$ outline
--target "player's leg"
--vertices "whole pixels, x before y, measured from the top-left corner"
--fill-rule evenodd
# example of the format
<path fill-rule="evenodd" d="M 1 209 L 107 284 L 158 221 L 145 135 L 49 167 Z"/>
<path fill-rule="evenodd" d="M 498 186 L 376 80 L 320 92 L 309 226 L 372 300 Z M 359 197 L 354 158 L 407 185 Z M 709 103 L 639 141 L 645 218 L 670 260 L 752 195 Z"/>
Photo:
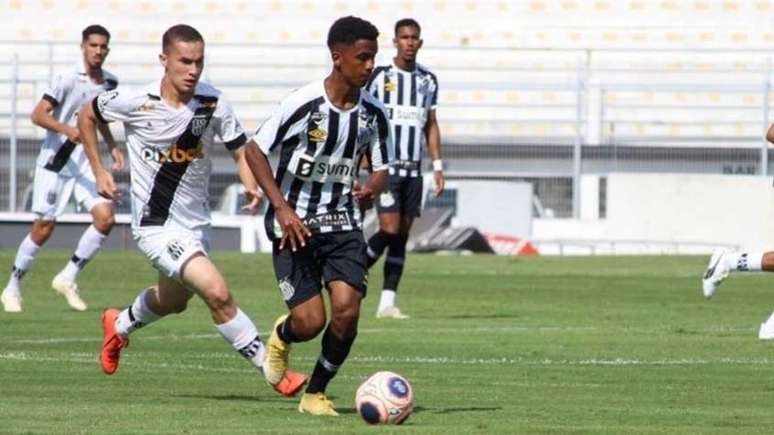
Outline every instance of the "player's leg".
<path fill-rule="evenodd" d="M 396 298 L 398 289 L 405 265 L 406 255 L 406 246 L 414 219 L 420 215 L 422 188 L 422 177 L 405 178 L 401 186 L 400 197 L 400 208 L 401 212 L 397 234 L 391 241 L 388 247 L 384 267 L 384 282 L 377 311 L 377 318 L 383 318 L 404 319 L 408 317 L 397 307 Z"/>
<path fill-rule="evenodd" d="M 6 312 L 22 312 L 21 282 L 23 277 L 33 264 L 41 247 L 51 236 L 54 230 L 56 217 L 61 214 L 69 198 L 72 186 L 65 177 L 60 177 L 57 173 L 41 168 L 35 169 L 32 209 L 36 216 L 31 228 L 31 232 L 25 237 L 19 246 L 12 268 L 11 275 L 0 298 Z"/>
<path fill-rule="evenodd" d="M 280 290 L 290 313 L 279 317 L 274 324 L 267 346 L 267 356 L 264 366 L 267 380 L 271 385 L 278 381 L 287 370 L 289 355 L 292 343 L 308 341 L 317 336 L 325 326 L 326 318 L 324 302 L 320 294 L 321 286 L 321 272 L 314 258 L 314 252 L 318 236 L 314 236 L 305 247 L 293 252 L 288 248 L 279 251 L 279 242 L 275 241 L 273 247 L 273 263 Z"/>
<path fill-rule="evenodd" d="M 83 233 L 71 258 L 60 273 L 55 276 L 52 282 L 52 288 L 66 297 L 70 306 L 80 311 L 86 309 L 86 304 L 81 300 L 76 282 L 78 275 L 85 266 L 96 254 L 109 234 L 115 222 L 113 203 L 98 195 L 93 177 L 83 175 L 76 177 L 73 193 L 77 201 L 92 214 L 92 224 Z"/>
<path fill-rule="evenodd" d="M 368 241 L 368 262 L 367 264 L 369 268 L 375 264 L 384 251 L 390 244 L 398 232 L 400 221 L 400 177 L 394 175 L 390 177 L 390 184 L 388 190 L 379 196 L 375 207 L 378 214 L 379 230 L 370 237 Z"/>
<path fill-rule="evenodd" d="M 718 248 L 713 253 L 710 259 L 702 281 L 703 293 L 706 298 L 711 298 L 717 289 L 730 273 L 735 272 L 774 271 L 774 252 L 739 252 L 722 248 Z"/>
<path fill-rule="evenodd" d="M 356 337 L 361 303 L 367 289 L 367 269 L 365 261 L 365 248 L 360 232 L 354 231 L 345 233 L 336 233 L 325 235 L 328 241 L 321 255 L 324 260 L 323 277 L 330 292 L 331 310 L 331 319 L 323 335 L 320 353 L 305 393 L 299 405 L 299 411 L 318 415 L 337 415 L 333 404 L 325 394 L 328 383 L 333 379 L 349 354 Z"/>

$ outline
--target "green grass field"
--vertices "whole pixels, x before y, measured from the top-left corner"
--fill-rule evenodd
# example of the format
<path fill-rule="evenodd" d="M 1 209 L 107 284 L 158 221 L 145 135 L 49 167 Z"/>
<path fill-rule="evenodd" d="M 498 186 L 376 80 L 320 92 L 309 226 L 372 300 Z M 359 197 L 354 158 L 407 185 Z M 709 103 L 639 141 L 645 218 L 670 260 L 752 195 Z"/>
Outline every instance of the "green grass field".
<path fill-rule="evenodd" d="M 217 334 L 202 303 L 196 299 L 185 314 L 168 318 L 135 333 L 115 376 L 103 376 L 96 360 L 101 341 L 99 314 L 104 307 L 129 304 L 139 289 L 154 281 L 155 273 L 138 252 L 102 252 L 81 276 L 80 285 L 91 310 L 84 313 L 71 312 L 47 284 L 69 256 L 68 252 L 44 252 L 25 279 L 25 312 L 16 316 L 0 312 L 0 433 L 126 434 L 175 433 L 219 434 L 266 433 L 623 433 L 771 433 L 774 427 L 774 344 L 757 340 L 757 328 L 774 306 L 774 278 L 762 274 L 734 275 L 711 302 L 704 301 L 699 290 L 705 257 L 501 258 L 485 256 L 410 256 L 398 302 L 412 318 L 406 321 L 377 320 L 373 317 L 381 277 L 380 264 L 371 276 L 371 295 L 366 299 L 358 337 L 352 355 L 328 389 L 343 415 L 335 419 L 298 414 L 296 400 L 279 397 Z M 284 308 L 274 282 L 270 256 L 215 252 L 213 258 L 223 271 L 241 307 L 256 321 L 262 334 Z M 393 370 L 406 376 L 414 386 L 417 404 L 414 415 L 401 427 L 368 427 L 354 411 L 353 392 L 364 377 L 377 370 Z M 319 340 L 295 346 L 290 364 L 309 372 L 319 351 Z M 9 270 L 14 252 L 1 251 L 0 266 Z"/>

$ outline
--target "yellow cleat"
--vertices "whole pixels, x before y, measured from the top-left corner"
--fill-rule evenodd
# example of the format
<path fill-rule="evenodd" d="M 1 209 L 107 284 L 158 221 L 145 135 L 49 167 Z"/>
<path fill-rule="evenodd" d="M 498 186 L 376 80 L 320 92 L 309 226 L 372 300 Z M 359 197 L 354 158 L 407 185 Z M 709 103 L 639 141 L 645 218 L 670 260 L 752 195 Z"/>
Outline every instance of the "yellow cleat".
<path fill-rule="evenodd" d="M 319 416 L 338 416 L 339 414 L 335 410 L 333 402 L 327 398 L 324 393 L 303 393 L 298 409 L 302 413 L 306 413 Z"/>
<path fill-rule="evenodd" d="M 278 325 L 282 323 L 289 315 L 283 315 L 278 318 L 273 327 L 267 346 L 267 350 L 263 366 L 265 378 L 268 383 L 272 385 L 278 385 L 283 378 L 288 367 L 288 360 L 290 349 L 290 344 L 282 341 L 276 331 Z"/>

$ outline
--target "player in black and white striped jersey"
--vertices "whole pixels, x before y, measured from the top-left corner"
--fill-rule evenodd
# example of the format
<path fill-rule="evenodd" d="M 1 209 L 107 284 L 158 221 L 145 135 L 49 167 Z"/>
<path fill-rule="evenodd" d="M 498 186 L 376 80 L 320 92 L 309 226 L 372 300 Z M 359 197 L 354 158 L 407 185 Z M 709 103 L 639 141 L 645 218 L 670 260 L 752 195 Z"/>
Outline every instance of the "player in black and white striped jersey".
<path fill-rule="evenodd" d="M 298 410 L 315 415 L 337 415 L 332 402 L 325 395 L 326 387 L 345 360 L 355 339 L 361 303 L 367 288 L 366 246 L 360 227 L 359 205 L 372 202 L 386 186 L 392 147 L 389 125 L 385 109 L 375 98 L 362 89 L 373 71 L 377 45 L 378 30 L 369 22 L 352 16 L 338 19 L 329 30 L 328 43 L 334 67 L 327 77 L 296 90 L 281 102 L 280 106 L 260 128 L 246 150 L 246 159 L 271 205 L 266 215 L 267 233 L 273 241 L 274 267 L 280 290 L 291 314 L 278 318 L 268 343 L 268 366 L 280 373 L 287 364 L 291 343 L 311 340 L 324 330 L 321 352 Z M 369 156 L 372 171 L 364 185 L 355 184 L 361 155 Z M 321 292 L 323 283 L 330 293 L 331 321 L 326 329 L 326 310 Z M 280 155 L 274 176 L 266 156 L 273 153 Z"/>
<path fill-rule="evenodd" d="M 397 53 L 391 64 L 377 67 L 366 88 L 387 107 L 394 133 L 395 159 L 390 166 L 390 188 L 380 196 L 377 205 L 380 229 L 368 241 L 369 269 L 387 248 L 384 270 L 384 281 L 376 317 L 401 319 L 408 318 L 397 307 L 395 300 L 406 257 L 406 245 L 413 220 L 420 216 L 423 185 L 422 174 L 422 149 L 425 144 L 431 157 L 436 196 L 442 193 L 445 183 L 441 158 L 440 132 L 436 117 L 438 94 L 438 79 L 428 68 L 416 62 L 417 53 L 423 44 L 420 25 L 414 19 L 406 18 L 395 23 L 395 36 L 393 40 Z"/>

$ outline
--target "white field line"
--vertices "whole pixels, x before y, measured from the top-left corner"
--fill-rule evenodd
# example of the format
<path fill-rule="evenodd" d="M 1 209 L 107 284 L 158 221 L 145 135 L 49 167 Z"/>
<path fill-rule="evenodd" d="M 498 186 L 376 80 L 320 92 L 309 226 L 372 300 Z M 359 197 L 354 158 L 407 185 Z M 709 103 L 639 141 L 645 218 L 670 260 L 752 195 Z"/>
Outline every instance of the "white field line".
<path fill-rule="evenodd" d="M 774 365 L 774 359 L 762 358 L 740 358 L 724 357 L 713 359 L 691 358 L 646 360 L 633 358 L 598 358 L 571 360 L 567 359 L 544 359 L 532 360 L 520 358 L 482 358 L 424 357 L 419 356 L 409 357 L 400 357 L 375 355 L 348 358 L 347 363 L 352 364 L 394 363 L 429 365 L 499 365 L 532 366 L 688 366 L 715 365 Z M 46 362 L 97 363 L 97 354 L 79 353 L 69 353 L 53 356 L 40 354 L 33 352 L 0 352 L 0 360 L 17 361 Z M 126 358 L 122 362 L 132 366 L 223 372 L 245 372 L 253 369 L 236 369 L 210 366 L 203 364 L 190 364 L 154 362 Z M 197 358 L 219 360 L 226 358 L 235 358 L 236 354 L 228 353 L 197 354 Z M 305 361 L 315 361 L 316 357 L 299 357 L 293 359 Z"/>
<path fill-rule="evenodd" d="M 578 332 L 589 331 L 616 331 L 632 333 L 653 334 L 676 333 L 676 327 L 653 328 L 621 327 L 571 326 L 515 326 L 456 328 L 431 328 L 432 332 L 443 334 L 500 333 Z M 44 344 L 94 342 L 102 342 L 100 337 L 52 337 L 37 339 L 32 339 L 4 336 L 0 343 L 17 344 Z M 160 336 L 137 334 L 137 340 L 147 341 L 168 340 L 172 341 L 185 340 L 192 340 L 220 338 L 220 334 L 210 333 L 177 335 L 173 334 Z M 686 328 L 690 333 L 725 333 L 752 332 L 758 329 L 751 327 L 710 327 L 698 329 Z M 402 334 L 406 332 L 404 328 L 359 328 L 359 334 Z M 268 336 L 268 331 L 259 331 L 259 335 L 264 338 Z"/>

